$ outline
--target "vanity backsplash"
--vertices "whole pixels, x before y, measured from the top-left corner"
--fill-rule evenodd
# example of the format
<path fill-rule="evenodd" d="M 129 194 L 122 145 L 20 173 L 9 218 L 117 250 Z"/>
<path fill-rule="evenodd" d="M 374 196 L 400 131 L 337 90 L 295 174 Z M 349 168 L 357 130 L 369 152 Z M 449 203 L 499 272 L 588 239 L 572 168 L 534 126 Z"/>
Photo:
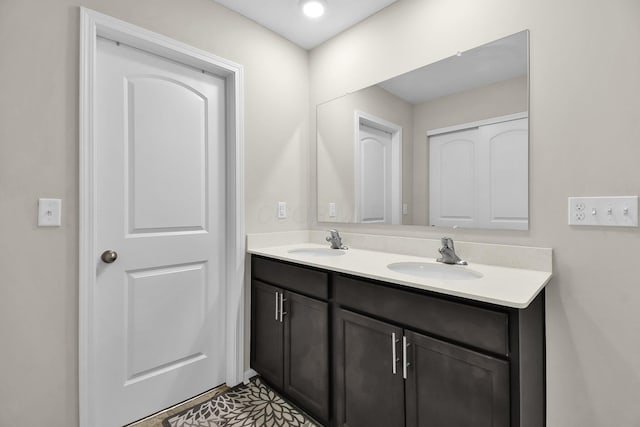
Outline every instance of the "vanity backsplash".
<path fill-rule="evenodd" d="M 455 239 L 453 233 L 449 237 L 454 237 L 456 252 L 471 264 L 475 263 L 547 272 L 552 272 L 552 249 L 535 247 L 467 242 Z M 340 232 L 344 244 L 349 247 L 360 249 L 406 255 L 433 258 L 437 257 L 441 243 L 440 239 L 428 239 L 409 237 Z M 250 253 L 253 249 L 302 243 L 314 243 L 329 246 L 325 239 L 329 234 L 327 230 L 299 230 L 299 231 L 247 234 L 247 248 Z"/>

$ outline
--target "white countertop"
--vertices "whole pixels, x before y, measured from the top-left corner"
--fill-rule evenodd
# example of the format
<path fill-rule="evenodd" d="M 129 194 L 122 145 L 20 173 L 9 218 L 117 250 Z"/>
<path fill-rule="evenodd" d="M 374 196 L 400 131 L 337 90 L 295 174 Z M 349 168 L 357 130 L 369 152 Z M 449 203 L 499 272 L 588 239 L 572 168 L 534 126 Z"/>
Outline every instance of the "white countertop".
<path fill-rule="evenodd" d="M 393 271 L 387 268 L 388 264 L 399 262 L 436 262 L 435 258 L 431 258 L 351 248 L 342 256 L 309 256 L 290 253 L 289 250 L 305 248 L 325 248 L 329 246 L 312 243 L 298 243 L 271 247 L 249 248 L 249 253 L 324 269 L 435 292 L 519 309 L 526 308 L 550 280 L 552 276 L 550 272 L 472 263 L 468 266 L 451 266 L 451 268 L 468 268 L 481 273 L 483 277 L 467 280 L 448 280 L 418 277 Z"/>

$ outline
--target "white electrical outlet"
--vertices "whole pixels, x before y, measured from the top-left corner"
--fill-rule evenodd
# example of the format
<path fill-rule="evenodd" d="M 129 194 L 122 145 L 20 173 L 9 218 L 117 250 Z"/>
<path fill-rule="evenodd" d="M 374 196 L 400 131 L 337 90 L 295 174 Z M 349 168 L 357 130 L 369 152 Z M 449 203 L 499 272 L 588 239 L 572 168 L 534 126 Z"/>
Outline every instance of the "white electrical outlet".
<path fill-rule="evenodd" d="M 601 226 L 627 227 L 638 227 L 638 196 L 624 196 L 622 197 L 569 197 L 568 202 L 568 221 L 569 225 Z"/>
<path fill-rule="evenodd" d="M 61 226 L 61 199 L 47 199 L 41 198 L 38 202 L 38 226 L 43 227 L 57 227 Z"/>
<path fill-rule="evenodd" d="M 402 206 L 402 211 L 403 215 L 408 215 L 408 205 L 407 203 L 403 203 Z"/>
<path fill-rule="evenodd" d="M 332 202 L 330 202 L 329 205 L 328 214 L 329 218 L 335 218 L 336 216 L 336 203 Z"/>
<path fill-rule="evenodd" d="M 277 217 L 280 219 L 284 219 L 287 217 L 286 202 L 278 202 L 277 213 Z"/>

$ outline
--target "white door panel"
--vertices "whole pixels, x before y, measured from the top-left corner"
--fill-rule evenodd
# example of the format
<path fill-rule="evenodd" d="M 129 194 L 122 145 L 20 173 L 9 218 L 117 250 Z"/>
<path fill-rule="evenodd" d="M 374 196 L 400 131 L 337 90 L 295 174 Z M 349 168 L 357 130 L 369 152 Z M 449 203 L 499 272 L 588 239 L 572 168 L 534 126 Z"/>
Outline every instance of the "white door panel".
<path fill-rule="evenodd" d="M 494 223 L 526 223 L 528 219 L 528 128 L 526 119 L 520 119 L 481 127 L 482 139 L 488 141 L 490 161 L 489 181 L 488 188 L 491 193 L 487 195 L 489 215 L 489 220 Z"/>
<path fill-rule="evenodd" d="M 434 136 L 429 139 L 430 149 L 430 203 L 431 209 L 430 220 L 432 225 L 450 226 L 463 224 L 469 227 L 476 225 L 476 186 L 477 172 L 476 168 L 477 154 L 475 139 L 475 130 L 457 132 Z"/>
<path fill-rule="evenodd" d="M 225 374 L 225 326 L 224 285 L 225 201 L 224 126 L 225 84 L 223 79 L 157 56 L 103 39 L 98 39 L 96 83 L 96 133 L 97 221 L 96 238 L 98 250 L 93 314 L 95 321 L 92 350 L 95 364 L 96 416 L 99 425 L 109 426 L 125 424 L 165 408 L 224 382 Z M 108 265 L 100 261 L 100 253 L 108 249 L 116 250 L 119 259 Z"/>
<path fill-rule="evenodd" d="M 430 152 L 429 169 L 430 224 L 438 226 L 455 226 L 509 229 L 528 229 L 528 118 L 498 122 L 468 129 L 429 136 L 429 148 Z"/>
<path fill-rule="evenodd" d="M 385 200 L 388 193 L 386 176 L 388 168 L 386 164 L 389 158 L 387 154 L 388 147 L 380 140 L 376 138 L 366 137 L 361 140 L 362 168 L 362 201 L 361 205 L 362 209 L 362 222 L 384 222 L 386 217 L 386 204 Z"/>
<path fill-rule="evenodd" d="M 204 357 L 205 341 L 199 334 L 206 317 L 207 285 L 207 274 L 206 263 L 195 263 L 190 265 L 184 265 L 132 271 L 127 273 L 126 305 L 128 310 L 126 314 L 125 332 L 127 343 L 127 382 L 137 381 L 166 370 L 176 364 L 182 364 Z M 172 343 L 169 348 L 166 343 Z"/>
<path fill-rule="evenodd" d="M 208 97 L 178 81 L 154 76 L 141 76 L 127 79 L 127 110 L 126 121 L 131 169 L 128 188 L 130 192 L 130 231 L 137 232 L 164 230 L 205 229 L 207 210 L 206 144 L 208 132 L 207 109 Z M 172 169 L 181 173 L 169 173 Z M 180 110 L 175 109 L 175 105 L 180 105 Z"/>
<path fill-rule="evenodd" d="M 474 216 L 475 155 L 474 142 L 463 135 L 457 135 L 456 137 L 442 143 L 440 150 L 439 163 L 439 181 L 441 193 L 440 204 L 442 219 L 455 219 L 473 220 Z"/>
<path fill-rule="evenodd" d="M 392 169 L 392 139 L 390 133 L 368 126 L 360 124 L 359 133 L 359 156 L 360 183 L 359 194 L 359 222 L 368 223 L 376 222 L 383 223 L 391 223 L 392 201 L 391 197 Z"/>

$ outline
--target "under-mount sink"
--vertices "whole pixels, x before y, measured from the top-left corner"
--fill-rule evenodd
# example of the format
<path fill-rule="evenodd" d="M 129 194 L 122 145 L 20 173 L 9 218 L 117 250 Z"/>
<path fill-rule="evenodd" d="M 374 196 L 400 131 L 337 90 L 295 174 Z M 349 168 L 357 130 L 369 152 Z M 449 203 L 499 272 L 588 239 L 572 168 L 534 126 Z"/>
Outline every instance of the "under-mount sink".
<path fill-rule="evenodd" d="M 288 253 L 295 255 L 305 256 L 312 257 L 321 257 L 338 256 L 343 255 L 347 252 L 345 250 L 326 248 L 299 248 L 289 250 Z"/>
<path fill-rule="evenodd" d="M 464 267 L 451 265 L 421 262 L 399 262 L 390 264 L 386 267 L 393 271 L 404 274 L 420 277 L 447 280 L 469 280 L 481 278 L 483 275 L 477 271 Z"/>

